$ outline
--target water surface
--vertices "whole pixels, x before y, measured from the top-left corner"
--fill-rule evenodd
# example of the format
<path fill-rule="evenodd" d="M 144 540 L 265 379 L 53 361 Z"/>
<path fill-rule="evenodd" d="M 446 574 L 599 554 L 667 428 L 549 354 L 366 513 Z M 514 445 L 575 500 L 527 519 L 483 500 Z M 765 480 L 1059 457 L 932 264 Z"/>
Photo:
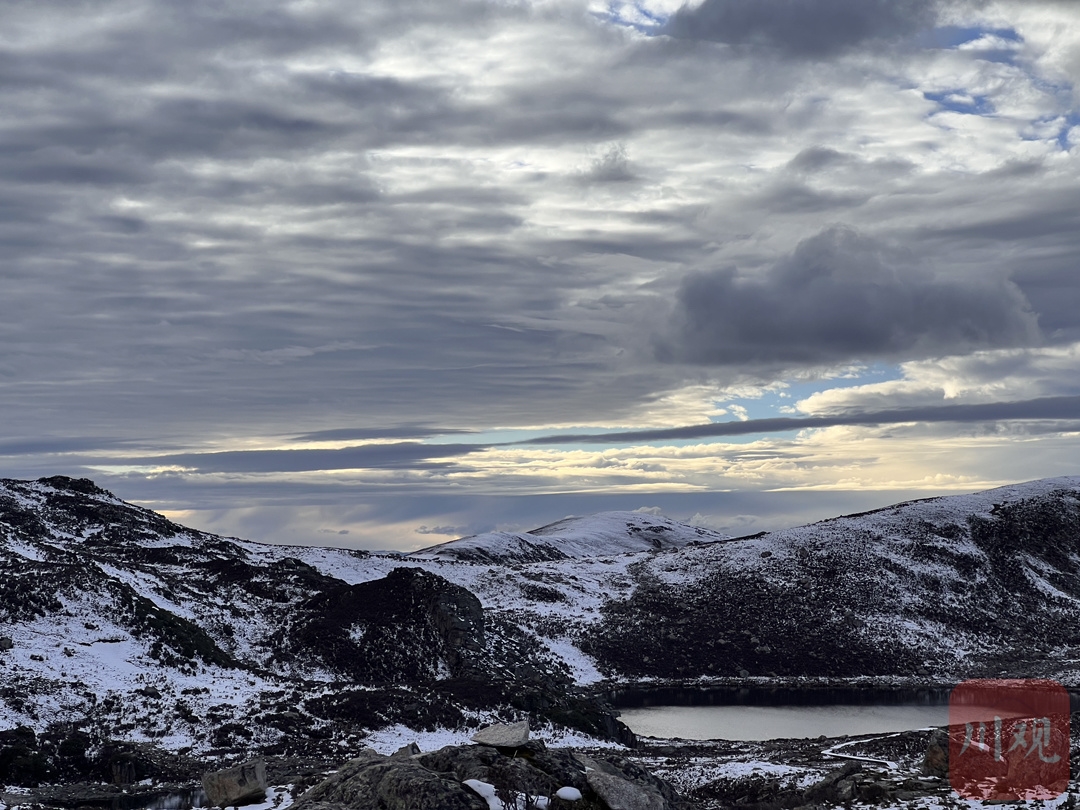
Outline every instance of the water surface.
<path fill-rule="evenodd" d="M 943 705 L 701 705 L 697 706 L 649 706 L 622 709 L 620 719 L 638 735 L 666 738 L 746 740 L 765 740 L 781 738 L 809 738 L 903 731 L 948 724 L 949 706 Z"/>

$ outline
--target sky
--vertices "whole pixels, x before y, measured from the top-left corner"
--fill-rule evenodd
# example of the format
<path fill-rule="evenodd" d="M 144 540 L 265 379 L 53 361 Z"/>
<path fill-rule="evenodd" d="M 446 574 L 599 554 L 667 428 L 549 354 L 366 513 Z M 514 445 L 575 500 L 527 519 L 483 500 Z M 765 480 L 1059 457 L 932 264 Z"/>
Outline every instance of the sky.
<path fill-rule="evenodd" d="M 529 529 L 572 515 L 642 508 L 738 536 L 909 500 L 1080 471 L 1080 3 L 1045 0 L 640 0 L 295 0 L 5 0 L 0 14 L 0 477 L 26 479 L 59 474 L 90 478 L 119 496 L 202 530 L 268 542 L 408 550 L 483 531 Z"/>

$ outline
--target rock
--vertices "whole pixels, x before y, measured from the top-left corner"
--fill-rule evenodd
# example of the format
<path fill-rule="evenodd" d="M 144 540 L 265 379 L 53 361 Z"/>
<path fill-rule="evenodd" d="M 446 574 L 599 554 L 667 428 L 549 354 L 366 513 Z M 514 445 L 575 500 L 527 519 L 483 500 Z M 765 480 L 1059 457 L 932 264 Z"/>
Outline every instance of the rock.
<path fill-rule="evenodd" d="M 924 756 L 922 772 L 926 775 L 944 778 L 948 777 L 948 763 L 949 741 L 948 734 L 939 728 L 932 734 Z"/>
<path fill-rule="evenodd" d="M 134 690 L 135 693 L 142 695 L 148 698 L 159 699 L 162 697 L 162 693 L 155 687 L 151 686 L 147 686 Z"/>
<path fill-rule="evenodd" d="M 574 754 L 575 759 L 586 767 L 586 783 L 609 810 L 671 810 L 682 806 L 682 800 L 669 785 L 651 774 L 639 765 L 619 757 L 609 759 L 596 759 L 580 754 Z"/>
<path fill-rule="evenodd" d="M 9 636 L 0 636 L 0 650 L 9 650 L 13 648 L 14 644 L 13 639 Z"/>
<path fill-rule="evenodd" d="M 624 778 L 596 770 L 589 770 L 586 776 L 589 785 L 610 810 L 664 810 L 667 806 L 662 797 Z"/>
<path fill-rule="evenodd" d="M 411 757 L 411 756 L 420 754 L 421 750 L 419 746 L 416 742 L 412 742 L 401 747 L 390 756 L 396 758 Z"/>
<path fill-rule="evenodd" d="M 814 804 L 834 803 L 842 801 L 839 797 L 841 790 L 846 793 L 859 791 L 852 777 L 862 771 L 862 765 L 855 761 L 849 761 L 840 768 L 825 776 L 822 780 L 807 788 L 803 795 L 806 802 Z"/>
<path fill-rule="evenodd" d="M 861 801 L 872 804 L 880 803 L 886 800 L 890 796 L 889 786 L 880 782 L 867 782 L 858 785 L 858 796 Z"/>
<path fill-rule="evenodd" d="M 428 769 L 416 760 L 384 757 L 371 750 L 366 750 L 357 758 L 347 763 L 337 772 L 302 795 L 294 805 L 295 810 L 324 810 L 348 808 L 355 810 L 488 810 L 487 802 L 456 779 L 447 777 Z"/>
<path fill-rule="evenodd" d="M 515 748 L 525 745 L 529 740 L 530 731 L 528 719 L 512 724 L 497 724 L 483 728 L 470 738 L 475 742 L 481 744 L 504 748 Z"/>
<path fill-rule="evenodd" d="M 204 774 L 202 778 L 202 784 L 210 806 L 226 807 L 250 803 L 265 799 L 267 784 L 265 760 L 256 759 L 231 768 Z"/>
<path fill-rule="evenodd" d="M 841 779 L 836 784 L 836 793 L 838 801 L 846 803 L 852 801 L 856 795 L 856 789 L 854 781 L 850 779 Z"/>

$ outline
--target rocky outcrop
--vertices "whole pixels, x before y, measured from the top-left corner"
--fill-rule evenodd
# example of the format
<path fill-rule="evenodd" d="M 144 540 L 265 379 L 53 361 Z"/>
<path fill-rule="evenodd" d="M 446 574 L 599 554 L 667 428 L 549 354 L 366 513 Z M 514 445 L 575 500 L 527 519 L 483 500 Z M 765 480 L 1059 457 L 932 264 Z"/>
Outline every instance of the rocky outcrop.
<path fill-rule="evenodd" d="M 532 806 L 542 796 L 550 807 L 572 807 L 576 810 L 682 810 L 685 805 L 672 788 L 640 767 L 621 758 L 579 758 L 567 751 L 550 751 L 537 741 L 531 741 L 510 756 L 490 745 L 450 746 L 425 754 L 385 757 L 368 750 L 301 796 L 294 806 L 298 810 L 486 810 L 490 806 L 481 793 L 502 801 L 505 806 Z"/>
<path fill-rule="evenodd" d="M 487 810 L 487 803 L 459 781 L 430 770 L 412 758 L 395 758 L 383 757 L 369 749 L 347 763 L 336 773 L 304 794 L 294 806 L 298 810 L 326 810 L 346 808 L 357 810 Z"/>
<path fill-rule="evenodd" d="M 203 774 L 202 783 L 209 805 L 223 808 L 251 803 L 263 800 L 266 796 L 267 787 L 266 762 L 260 758 L 233 767 Z"/>
<path fill-rule="evenodd" d="M 440 677 L 477 678 L 484 672 L 479 658 L 485 647 L 485 621 L 482 606 L 473 593 L 438 576 L 415 567 L 398 567 L 386 577 L 350 586 L 340 582 L 302 605 L 299 626 L 293 636 L 298 654 L 317 657 L 337 672 L 362 683 L 409 683 L 435 680 Z"/>

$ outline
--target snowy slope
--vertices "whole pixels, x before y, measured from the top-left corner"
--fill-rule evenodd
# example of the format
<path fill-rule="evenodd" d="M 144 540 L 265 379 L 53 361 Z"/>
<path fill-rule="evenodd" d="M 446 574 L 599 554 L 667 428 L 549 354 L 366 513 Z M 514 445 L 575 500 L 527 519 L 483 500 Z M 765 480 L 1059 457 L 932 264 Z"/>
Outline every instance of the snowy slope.
<path fill-rule="evenodd" d="M 605 556 L 679 548 L 693 542 L 717 542 L 730 537 L 710 530 L 691 526 L 647 513 L 614 511 L 583 517 L 570 517 L 534 530 L 520 533 L 496 532 L 470 536 L 419 550 L 407 556 L 416 559 L 452 559 L 480 563 L 531 562 Z"/>
<path fill-rule="evenodd" d="M 1047 479 L 969 495 L 927 499 L 751 538 L 732 539 L 645 513 L 610 513 L 561 521 L 533 532 L 474 536 L 403 557 L 335 549 L 273 546 L 200 533 L 128 504 L 86 481 L 59 478 L 0 482 L 0 637 L 10 637 L 12 649 L 0 650 L 0 730 L 22 724 L 41 731 L 58 722 L 82 722 L 124 739 L 156 743 L 172 750 L 274 750 L 294 753 L 353 745 L 384 726 L 455 727 L 514 706 L 597 733 L 612 733 L 611 718 L 572 689 L 601 680 L 791 677 L 1047 675 L 1076 681 L 1074 661 L 1080 661 L 1080 478 Z"/>
<path fill-rule="evenodd" d="M 637 586 L 629 599 L 607 605 L 603 618 L 586 632 L 583 646 L 599 659 L 602 668 L 626 677 L 781 676 L 934 675 L 947 678 L 999 676 L 1055 676 L 1073 682 L 1080 644 L 1080 477 L 1065 477 L 1010 486 L 975 494 L 927 499 L 768 534 L 656 557 L 635 568 Z"/>

